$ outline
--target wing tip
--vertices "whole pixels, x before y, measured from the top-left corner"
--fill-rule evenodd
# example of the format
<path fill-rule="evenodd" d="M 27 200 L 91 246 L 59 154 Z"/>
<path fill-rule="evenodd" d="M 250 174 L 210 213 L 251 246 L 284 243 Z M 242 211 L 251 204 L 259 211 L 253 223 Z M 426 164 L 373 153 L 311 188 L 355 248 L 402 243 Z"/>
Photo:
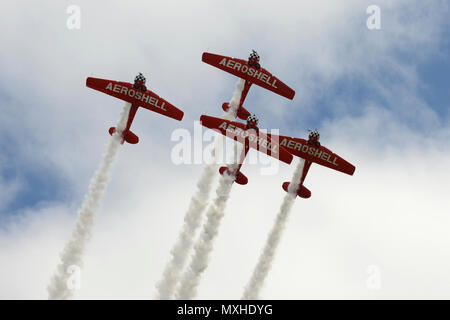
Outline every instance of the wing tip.
<path fill-rule="evenodd" d="M 296 92 L 295 91 L 291 89 L 292 90 L 288 97 L 288 99 L 293 100 L 295 96 Z"/>
<path fill-rule="evenodd" d="M 215 54 L 207 52 L 203 52 L 202 55 L 202 62 L 204 62 L 210 64 L 212 63 L 209 60 L 208 62 L 208 58 L 212 57 L 214 54 L 215 56 Z"/>
<path fill-rule="evenodd" d="M 179 110 L 179 114 L 177 115 L 175 119 L 179 121 L 183 121 L 182 120 L 184 116 L 184 112 L 181 110 Z"/>
<path fill-rule="evenodd" d="M 86 86 L 89 87 L 90 87 L 90 85 L 92 82 L 94 78 L 90 77 L 87 77 L 86 80 Z"/>
<path fill-rule="evenodd" d="M 351 165 L 350 170 L 348 172 L 349 175 L 353 176 L 354 172 L 355 172 L 356 168 L 355 166 Z"/>
<path fill-rule="evenodd" d="M 213 119 L 213 117 L 206 115 L 201 115 L 200 117 L 200 121 L 203 122 L 204 122 L 211 119 L 212 117 Z"/>

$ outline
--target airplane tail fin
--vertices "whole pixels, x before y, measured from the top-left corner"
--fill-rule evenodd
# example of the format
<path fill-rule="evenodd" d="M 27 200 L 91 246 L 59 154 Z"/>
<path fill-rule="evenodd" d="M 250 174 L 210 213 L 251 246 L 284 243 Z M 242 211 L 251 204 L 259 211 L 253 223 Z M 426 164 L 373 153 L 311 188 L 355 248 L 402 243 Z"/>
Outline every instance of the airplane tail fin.
<path fill-rule="evenodd" d="M 248 183 L 248 179 L 244 174 L 239 171 L 238 172 L 236 176 L 235 181 L 235 182 L 241 185 L 245 185 Z M 224 172 L 228 171 L 228 167 L 224 166 L 219 169 L 220 174 L 223 175 L 224 173 Z"/>
<path fill-rule="evenodd" d="M 306 188 L 306 187 L 302 185 L 297 191 L 297 195 L 302 198 L 306 199 L 311 197 L 311 191 Z M 284 182 L 282 186 L 285 191 L 288 192 L 288 190 L 290 183 L 288 182 Z"/>
<path fill-rule="evenodd" d="M 122 134 L 122 137 L 123 139 L 121 143 L 123 144 L 124 141 L 131 144 L 136 144 L 140 141 L 139 140 L 138 136 L 134 134 L 131 130 L 127 130 L 129 131 L 124 134 Z M 116 128 L 115 127 L 111 127 L 109 130 L 110 135 L 114 135 L 113 134 L 116 130 Z"/>
<path fill-rule="evenodd" d="M 241 106 L 238 110 L 237 113 L 237 117 L 243 120 L 247 120 L 248 116 L 250 116 L 250 114 L 245 108 Z M 230 103 L 226 102 L 222 104 L 222 108 L 226 113 L 229 109 L 229 104 Z"/>

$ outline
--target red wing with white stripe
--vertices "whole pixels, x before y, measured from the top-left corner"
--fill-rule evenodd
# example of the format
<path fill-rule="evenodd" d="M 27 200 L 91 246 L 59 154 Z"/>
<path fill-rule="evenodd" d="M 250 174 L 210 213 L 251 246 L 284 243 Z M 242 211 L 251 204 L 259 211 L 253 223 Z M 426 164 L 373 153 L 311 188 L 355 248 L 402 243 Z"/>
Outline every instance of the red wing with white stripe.
<path fill-rule="evenodd" d="M 292 154 L 280 147 L 278 143 L 267 135 L 261 132 L 258 132 L 254 129 L 247 129 L 245 125 L 241 123 L 227 120 L 204 115 L 202 115 L 200 119 L 202 125 L 219 132 L 223 135 L 229 138 L 243 143 L 247 143 L 250 147 L 275 158 L 288 164 L 290 164 L 293 158 Z"/>
<path fill-rule="evenodd" d="M 284 136 L 271 135 L 272 139 L 278 142 L 280 146 L 294 155 L 329 168 L 351 175 L 355 172 L 355 166 L 345 160 L 341 157 L 325 147 L 321 146 L 318 148 L 315 146 L 308 145 L 307 140 L 303 139 Z"/>
<path fill-rule="evenodd" d="M 234 75 L 257 85 L 292 100 L 295 94 L 295 91 L 289 87 L 268 71 L 262 67 L 258 69 L 254 66 L 250 66 L 247 61 L 241 59 L 224 56 L 206 52 L 204 52 L 202 56 L 202 61 Z"/>
<path fill-rule="evenodd" d="M 182 120 L 184 113 L 182 111 L 150 90 L 143 91 L 132 87 L 134 86 L 130 83 L 104 79 L 88 77 L 86 81 L 86 86 L 112 96 L 133 104 L 177 120 Z"/>

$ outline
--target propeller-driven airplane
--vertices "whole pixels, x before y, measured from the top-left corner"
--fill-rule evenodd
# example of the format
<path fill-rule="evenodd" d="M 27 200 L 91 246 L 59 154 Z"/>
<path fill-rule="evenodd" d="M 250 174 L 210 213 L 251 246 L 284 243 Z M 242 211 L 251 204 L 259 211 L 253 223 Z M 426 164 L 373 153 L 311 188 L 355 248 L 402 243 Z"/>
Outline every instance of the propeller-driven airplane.
<path fill-rule="evenodd" d="M 131 144 L 135 144 L 139 142 L 139 138 L 130 129 L 131 125 L 138 108 L 141 107 L 180 121 L 185 113 L 165 100 L 146 88 L 145 84 L 146 80 L 144 76 L 140 73 L 135 77 L 134 84 L 111 80 L 88 77 L 86 81 L 86 86 L 125 101 L 131 103 L 131 106 L 126 126 L 122 133 L 122 145 L 125 141 Z M 116 128 L 112 127 L 108 130 L 111 135 L 115 132 Z"/>
<path fill-rule="evenodd" d="M 305 162 L 300 180 L 296 188 L 297 195 L 303 198 L 307 198 L 311 197 L 311 192 L 303 184 L 310 167 L 313 162 L 323 166 L 345 173 L 352 176 L 355 170 L 355 166 L 351 164 L 319 143 L 320 135 L 317 130 L 310 130 L 308 140 L 284 136 L 268 135 L 273 139 L 271 140 L 279 141 L 280 146 L 292 154 L 305 160 Z M 290 183 L 288 182 L 284 182 L 282 186 L 287 193 Z"/>
<path fill-rule="evenodd" d="M 247 61 L 240 59 L 204 52 L 202 56 L 202 61 L 232 74 L 245 80 L 245 84 L 241 96 L 237 111 L 237 117 L 245 121 L 251 115 L 243 106 L 244 101 L 252 84 L 255 84 L 282 96 L 292 100 L 296 92 L 265 69 L 259 65 L 260 57 L 254 49 Z M 229 103 L 225 102 L 222 106 L 224 111 L 228 111 L 229 107 Z"/>
<path fill-rule="evenodd" d="M 250 148 L 252 148 L 271 156 L 290 165 L 293 158 L 292 154 L 280 147 L 278 143 L 265 134 L 259 131 L 258 126 L 258 118 L 254 115 L 247 117 L 247 124 L 222 119 L 204 115 L 200 117 L 201 125 L 219 132 L 223 135 L 234 140 L 244 144 L 237 167 L 227 166 L 220 167 L 219 171 L 222 175 L 226 172 L 227 174 L 235 177 L 235 181 L 239 184 L 244 185 L 248 183 L 248 178 L 240 171 L 241 167 Z"/>

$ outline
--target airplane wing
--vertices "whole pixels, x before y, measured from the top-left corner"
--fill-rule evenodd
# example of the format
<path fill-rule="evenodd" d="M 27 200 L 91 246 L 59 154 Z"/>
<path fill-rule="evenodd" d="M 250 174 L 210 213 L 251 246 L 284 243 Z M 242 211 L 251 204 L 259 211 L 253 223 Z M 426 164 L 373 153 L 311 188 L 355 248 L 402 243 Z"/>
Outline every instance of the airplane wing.
<path fill-rule="evenodd" d="M 202 61 L 234 75 L 278 94 L 292 100 L 295 94 L 295 91 L 289 87 L 269 72 L 263 68 L 257 69 L 249 66 L 247 61 L 241 59 L 224 56 L 206 52 L 204 52 L 202 56 Z"/>
<path fill-rule="evenodd" d="M 134 89 L 132 84 L 130 83 L 111 80 L 88 77 L 86 81 L 86 86 L 130 103 L 136 104 L 139 106 L 174 119 L 181 120 L 184 115 L 183 111 L 177 108 L 170 103 L 149 90 L 145 92 Z"/>
<path fill-rule="evenodd" d="M 351 175 L 355 172 L 355 166 L 351 164 L 338 155 L 334 153 L 330 150 L 323 146 L 319 148 L 307 144 L 307 140 L 303 139 L 284 136 L 268 135 L 272 137 L 271 138 L 279 143 L 281 147 L 285 149 L 294 155 L 332 169 Z"/>
<path fill-rule="evenodd" d="M 200 116 L 201 125 L 219 132 L 223 135 L 234 140 L 245 144 L 248 141 L 250 147 L 275 158 L 288 164 L 290 164 L 293 158 L 292 154 L 280 147 L 278 143 L 261 132 L 257 133 L 254 129 L 246 129 L 245 125 L 241 123 L 204 115 Z"/>

